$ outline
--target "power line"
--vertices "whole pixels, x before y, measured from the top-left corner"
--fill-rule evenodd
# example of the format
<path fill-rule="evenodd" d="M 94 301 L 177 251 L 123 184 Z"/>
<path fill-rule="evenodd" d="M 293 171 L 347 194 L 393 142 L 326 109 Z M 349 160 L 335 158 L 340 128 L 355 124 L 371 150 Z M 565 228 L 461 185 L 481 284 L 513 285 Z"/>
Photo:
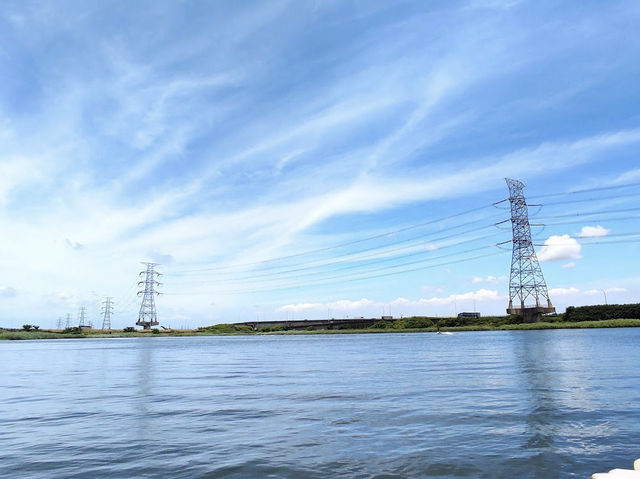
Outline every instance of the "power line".
<path fill-rule="evenodd" d="M 389 273 L 371 275 L 362 277 L 358 275 L 369 274 L 375 272 L 383 271 L 435 261 L 441 259 L 470 253 L 496 246 L 495 244 L 489 244 L 478 247 L 469 249 L 459 252 L 451 253 L 423 260 L 407 262 L 395 265 L 377 268 L 359 272 L 329 276 L 305 283 L 301 283 L 297 280 L 294 284 L 290 281 L 278 285 L 274 290 L 280 289 L 284 286 L 299 287 L 317 284 L 327 284 L 325 281 L 339 279 L 333 283 L 339 282 L 388 276 Z M 419 271 L 423 269 L 429 269 L 431 266 L 423 267 L 402 270 L 404 271 L 393 272 L 393 274 L 399 274 L 405 272 Z M 453 264 L 472 259 L 476 257 L 457 260 L 455 260 L 435 265 L 440 266 L 448 264 Z M 287 280 L 296 279 L 300 279 L 297 277 L 293 278 L 287 278 Z M 265 290 L 261 289 L 258 291 L 271 291 L 272 289 Z M 168 293 L 171 294 L 185 294 L 183 293 Z M 238 291 L 230 291 L 230 293 L 235 293 Z"/>
<path fill-rule="evenodd" d="M 319 260 L 297 263 L 289 266 L 293 266 L 302 265 L 297 268 L 281 269 L 284 267 L 272 268 L 266 270 L 280 269 L 278 271 L 267 273 L 262 270 L 258 273 L 248 273 L 244 276 L 234 276 L 233 279 L 251 279 L 257 277 L 263 277 L 320 268 L 333 265 L 347 263 L 362 261 L 371 258 L 377 258 L 381 255 L 413 248 L 420 247 L 426 239 L 431 238 L 430 244 L 448 239 L 455 238 L 467 233 L 477 232 L 496 226 L 492 223 L 469 229 L 464 231 L 437 237 L 433 237 L 434 233 L 427 235 L 422 235 L 386 244 L 382 246 L 369 248 L 353 252 L 343 256 L 339 256 L 330 261 L 324 260 L 319 264 Z M 390 249 L 386 249 L 390 246 L 414 241 L 420 239 L 420 243 L 411 244 L 396 248 Z M 474 221 L 439 231 L 444 232 L 448 231 L 472 224 L 478 223 L 480 221 Z M 466 239 L 465 241 L 437 247 L 434 249 L 440 249 L 468 242 Z M 490 235 L 473 238 L 476 240 L 481 239 L 495 235 L 495 233 Z M 363 253 L 371 252 L 374 251 L 377 253 L 360 256 Z M 398 258 L 406 255 L 396 255 L 391 258 Z M 229 279 L 222 278 L 218 281 L 223 282 Z M 425 254 L 431 251 L 421 251 L 420 253 Z M 225 273 L 228 275 L 234 273 Z"/>
<path fill-rule="evenodd" d="M 483 258 L 504 254 L 504 251 L 497 251 L 497 252 L 451 261 L 441 263 L 433 265 L 426 266 L 398 271 L 359 277 L 345 278 L 335 281 L 326 281 L 324 280 L 315 282 L 298 284 L 292 284 L 265 289 L 228 291 L 226 294 L 239 294 L 265 292 L 299 288 L 303 287 L 324 285 L 340 283 L 346 280 L 350 281 L 357 281 L 369 279 L 373 279 L 407 273 L 427 270 L 428 269 L 471 261 Z"/>
<path fill-rule="evenodd" d="M 288 283 L 271 288 L 267 288 L 250 290 L 239 290 L 221 291 L 221 293 L 228 294 L 238 294 L 264 292 L 300 288 L 310 286 L 333 284 L 340 283 L 346 281 L 355 281 L 385 277 L 412 272 L 421 271 L 437 267 L 460 263 L 497 255 L 505 253 L 502 251 L 498 251 L 493 253 L 455 260 L 432 265 L 409 269 L 366 276 L 354 277 L 339 277 L 343 279 L 336 281 L 327 281 L 327 278 L 317 281 L 305 283 Z M 181 295 L 196 295 L 201 294 L 208 295 L 211 293 L 181 292 L 176 292 L 172 293 L 164 293 L 164 294 L 180 296 Z"/>
<path fill-rule="evenodd" d="M 372 236 L 335 245 L 302 252 L 290 255 L 282 256 L 253 262 L 204 268 L 185 270 L 179 270 L 171 274 L 200 272 L 201 271 L 216 271 L 222 269 L 227 269 L 240 267 L 251 266 L 284 260 L 302 256 L 306 256 L 335 249 L 389 236 L 414 229 L 448 220 L 492 207 L 495 204 L 490 204 L 474 208 L 458 213 L 416 224 Z"/>
<path fill-rule="evenodd" d="M 284 279 L 301 278 L 341 271 L 362 268 L 368 268 L 372 265 L 389 262 L 411 257 L 433 254 L 438 251 L 474 242 L 496 236 L 499 232 L 494 233 L 478 237 L 471 238 L 446 245 L 433 250 L 423 250 L 401 255 L 397 255 L 369 260 L 365 263 L 354 264 L 347 266 L 342 266 L 335 268 L 325 269 L 321 271 L 290 275 L 289 273 L 317 269 L 319 266 L 312 266 L 262 274 L 250 275 L 228 279 L 219 279 L 192 281 L 185 284 L 220 283 L 234 283 L 263 278 L 274 278 L 283 279 L 282 275 L 284 275 Z M 421 262 L 465 253 L 466 251 L 462 251 L 423 260 Z M 341 264 L 347 261 L 338 261 L 330 263 L 330 265 Z M 400 263 L 401 266 L 406 263 Z M 181 285 L 186 283 L 180 283 Z"/>
<path fill-rule="evenodd" d="M 579 190 L 574 190 L 566 192 L 560 193 L 552 193 L 548 194 L 538 195 L 529 196 L 530 199 L 534 199 L 554 197 L 559 197 L 563 196 L 580 194 L 599 191 L 604 191 L 620 189 L 635 187 L 640 186 L 640 181 L 635 183 L 631 183 L 620 185 L 611 186 L 603 187 L 597 187 Z"/>
<path fill-rule="evenodd" d="M 603 197 L 596 198 L 592 197 L 588 198 L 583 198 L 572 200 L 567 200 L 556 202 L 545 203 L 541 206 L 550 206 L 572 204 L 586 202 L 592 202 L 624 198 L 640 196 L 640 193 L 636 192 L 628 194 Z"/>

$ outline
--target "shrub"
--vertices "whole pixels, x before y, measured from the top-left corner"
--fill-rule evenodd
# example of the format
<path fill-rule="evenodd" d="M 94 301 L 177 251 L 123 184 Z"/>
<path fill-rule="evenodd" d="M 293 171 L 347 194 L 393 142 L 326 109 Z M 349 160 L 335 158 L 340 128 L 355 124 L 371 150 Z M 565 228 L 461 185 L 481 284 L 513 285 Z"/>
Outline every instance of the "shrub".
<path fill-rule="evenodd" d="M 22 326 L 23 330 L 28 331 L 30 331 L 32 329 L 32 325 L 28 324 L 25 324 Z"/>
<path fill-rule="evenodd" d="M 68 334 L 81 334 L 82 332 L 81 328 L 76 326 L 72 327 L 64 328 L 63 333 Z"/>
<path fill-rule="evenodd" d="M 157 329 L 153 329 L 152 332 L 152 334 L 160 334 L 160 331 Z"/>
<path fill-rule="evenodd" d="M 390 321 L 380 320 L 382 321 L 378 321 L 371 326 L 372 329 L 390 329 L 394 327 L 394 322 Z"/>
<path fill-rule="evenodd" d="M 134 332 L 137 330 L 134 327 L 130 326 L 128 327 L 123 328 L 123 332 L 128 333 Z"/>
<path fill-rule="evenodd" d="M 198 332 L 223 333 L 248 332 L 253 332 L 252 326 L 244 325 L 229 324 L 224 323 L 220 324 L 196 328 Z"/>
<path fill-rule="evenodd" d="M 403 329 L 420 329 L 432 327 L 435 323 L 430 319 L 422 317 L 413 317 L 411 318 L 407 318 L 399 321 L 404 321 Z"/>
<path fill-rule="evenodd" d="M 283 326 L 279 325 L 278 326 L 264 327 L 258 329 L 259 332 L 276 332 L 285 331 L 285 329 Z"/>
<path fill-rule="evenodd" d="M 575 307 L 571 306 L 567 308 L 564 314 L 564 322 L 598 321 L 613 319 L 640 319 L 640 304 L 625 304 L 619 305 L 616 304 L 612 305 L 600 305 Z"/>

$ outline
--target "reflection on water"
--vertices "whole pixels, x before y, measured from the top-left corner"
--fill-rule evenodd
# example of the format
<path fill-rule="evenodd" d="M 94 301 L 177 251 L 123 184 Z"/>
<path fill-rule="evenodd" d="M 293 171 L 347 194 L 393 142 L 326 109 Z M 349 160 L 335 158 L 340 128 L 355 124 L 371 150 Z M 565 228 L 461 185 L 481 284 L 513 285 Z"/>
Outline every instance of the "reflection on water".
<path fill-rule="evenodd" d="M 0 445 L 4 458 L 0 463 L 0 477 L 53 477 L 292 478 L 359 477 L 518 478 L 587 477 L 593 472 L 628 463 L 639 454 L 632 445 L 640 444 L 640 329 L 617 330 L 496 332 L 479 333 L 318 336 L 159 338 L 0 343 L 0 360 L 5 369 L 0 377 Z"/>

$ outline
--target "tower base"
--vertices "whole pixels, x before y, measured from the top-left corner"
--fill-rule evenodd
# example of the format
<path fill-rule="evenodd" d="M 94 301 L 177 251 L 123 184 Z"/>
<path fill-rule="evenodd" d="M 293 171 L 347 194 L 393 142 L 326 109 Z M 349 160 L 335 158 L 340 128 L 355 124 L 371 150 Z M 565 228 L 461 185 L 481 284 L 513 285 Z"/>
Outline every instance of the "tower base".
<path fill-rule="evenodd" d="M 151 322 L 145 321 L 137 321 L 136 324 L 138 326 L 142 326 L 144 330 L 148 330 L 151 329 L 152 326 L 155 326 L 159 324 L 159 322 L 157 321 L 149 321 Z"/>
<path fill-rule="evenodd" d="M 539 307 L 511 308 L 507 308 L 506 312 L 510 315 L 515 315 L 519 316 L 523 318 L 523 322 L 528 323 L 532 323 L 540 321 L 540 316 L 544 314 L 556 313 L 555 307 Z"/>

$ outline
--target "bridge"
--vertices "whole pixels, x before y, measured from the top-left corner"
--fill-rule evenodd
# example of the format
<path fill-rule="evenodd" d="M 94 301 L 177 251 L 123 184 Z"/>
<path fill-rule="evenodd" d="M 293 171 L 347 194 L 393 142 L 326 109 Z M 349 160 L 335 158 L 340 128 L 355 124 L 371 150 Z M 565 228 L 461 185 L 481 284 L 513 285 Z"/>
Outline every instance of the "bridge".
<path fill-rule="evenodd" d="M 263 328 L 268 328 L 281 327 L 286 330 L 303 330 L 312 329 L 316 330 L 347 329 L 360 329 L 369 327 L 378 322 L 384 320 L 392 321 L 393 317 L 385 317 L 381 318 L 353 318 L 331 319 L 314 319 L 275 321 L 256 321 L 232 323 L 237 326 L 248 326 L 257 331 Z"/>

